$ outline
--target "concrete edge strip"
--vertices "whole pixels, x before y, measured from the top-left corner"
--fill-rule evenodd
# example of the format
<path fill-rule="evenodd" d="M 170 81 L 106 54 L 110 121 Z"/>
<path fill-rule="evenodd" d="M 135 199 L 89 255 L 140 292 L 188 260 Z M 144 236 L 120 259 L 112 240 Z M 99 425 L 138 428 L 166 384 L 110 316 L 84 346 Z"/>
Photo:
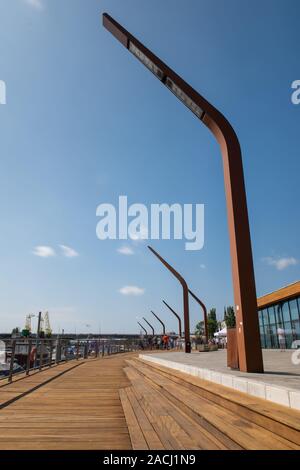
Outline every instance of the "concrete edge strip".
<path fill-rule="evenodd" d="M 243 393 L 294 409 L 300 410 L 300 391 L 274 385 L 270 383 L 263 383 L 253 380 L 235 376 L 228 373 L 219 372 L 211 369 L 197 367 L 150 356 L 150 355 L 139 354 L 139 357 L 146 361 L 151 362 L 192 375 L 211 382 L 219 384 Z"/>

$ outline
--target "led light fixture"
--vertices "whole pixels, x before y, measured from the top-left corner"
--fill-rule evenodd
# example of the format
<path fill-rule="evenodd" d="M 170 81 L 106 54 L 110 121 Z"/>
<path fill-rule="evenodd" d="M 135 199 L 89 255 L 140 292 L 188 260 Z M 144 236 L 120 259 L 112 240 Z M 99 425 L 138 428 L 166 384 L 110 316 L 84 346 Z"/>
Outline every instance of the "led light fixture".
<path fill-rule="evenodd" d="M 202 119 L 204 112 L 201 108 L 178 87 L 172 80 L 168 77 L 165 82 L 166 85 L 175 96 L 179 99 L 200 119 Z"/>
<path fill-rule="evenodd" d="M 129 49 L 135 56 L 137 58 L 154 74 L 161 80 L 163 79 L 164 75 L 161 69 L 158 67 L 143 53 L 130 41 L 129 45 Z"/>

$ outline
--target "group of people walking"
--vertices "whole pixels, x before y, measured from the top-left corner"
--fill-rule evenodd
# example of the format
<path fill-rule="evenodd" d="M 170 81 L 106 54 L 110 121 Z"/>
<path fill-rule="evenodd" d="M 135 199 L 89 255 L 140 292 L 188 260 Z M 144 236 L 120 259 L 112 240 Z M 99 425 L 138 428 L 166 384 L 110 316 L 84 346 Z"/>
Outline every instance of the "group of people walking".
<path fill-rule="evenodd" d="M 145 347 L 145 340 L 146 342 L 146 346 L 151 348 L 154 349 L 171 349 L 173 348 L 175 343 L 173 338 L 166 334 L 165 335 L 161 335 L 149 336 L 144 339 L 144 341 L 141 340 L 140 343 L 141 348 L 144 349 Z"/>

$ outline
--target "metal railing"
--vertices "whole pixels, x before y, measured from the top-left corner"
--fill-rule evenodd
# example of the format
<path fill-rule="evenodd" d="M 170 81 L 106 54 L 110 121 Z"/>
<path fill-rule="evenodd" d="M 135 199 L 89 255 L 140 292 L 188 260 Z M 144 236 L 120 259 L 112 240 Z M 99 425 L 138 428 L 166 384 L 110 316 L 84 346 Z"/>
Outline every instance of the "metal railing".
<path fill-rule="evenodd" d="M 49 367 L 73 360 L 96 358 L 128 352 L 133 352 L 141 349 L 140 342 L 129 340 L 122 341 L 118 340 L 86 339 L 67 339 L 59 338 L 55 339 L 19 338 L 4 340 L 5 346 L 5 363 L 0 365 L 0 380 L 8 380 L 9 384 L 13 380 L 13 376 L 24 374 L 27 376 L 33 371 L 37 372 Z"/>

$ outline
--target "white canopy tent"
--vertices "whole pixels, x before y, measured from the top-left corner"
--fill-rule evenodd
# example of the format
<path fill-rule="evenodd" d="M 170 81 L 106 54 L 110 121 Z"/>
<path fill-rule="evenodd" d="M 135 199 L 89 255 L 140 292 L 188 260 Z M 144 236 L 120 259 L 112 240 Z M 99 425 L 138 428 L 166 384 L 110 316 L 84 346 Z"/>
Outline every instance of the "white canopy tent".
<path fill-rule="evenodd" d="M 214 334 L 215 337 L 227 337 L 227 327 L 226 327 L 221 330 L 215 333 Z"/>

